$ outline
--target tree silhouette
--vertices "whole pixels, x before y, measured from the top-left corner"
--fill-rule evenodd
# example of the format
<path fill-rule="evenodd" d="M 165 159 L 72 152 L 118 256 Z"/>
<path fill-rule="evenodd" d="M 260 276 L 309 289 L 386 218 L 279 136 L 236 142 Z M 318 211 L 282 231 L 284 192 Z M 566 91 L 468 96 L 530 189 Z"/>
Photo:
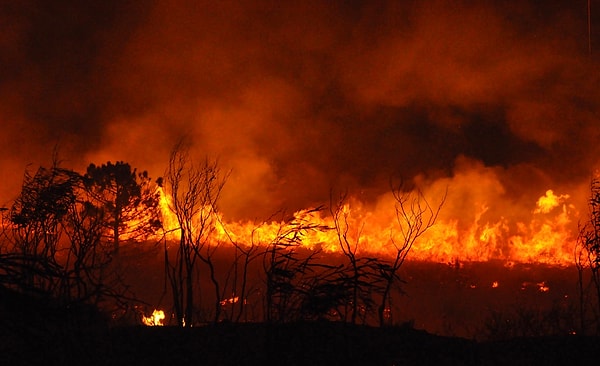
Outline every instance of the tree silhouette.
<path fill-rule="evenodd" d="M 108 162 L 99 166 L 90 164 L 84 177 L 84 185 L 97 205 L 105 211 L 105 228 L 108 232 L 115 252 L 119 250 L 120 242 L 124 239 L 137 239 L 144 238 L 153 233 L 161 227 L 158 208 L 159 200 L 159 195 L 146 171 L 139 173 L 127 163 L 121 162 L 112 163 Z"/>
<path fill-rule="evenodd" d="M 301 320 L 306 318 L 309 314 L 308 307 L 302 305 L 308 302 L 307 297 L 313 293 L 312 289 L 322 278 L 322 273 L 318 270 L 329 267 L 316 262 L 320 250 L 308 250 L 303 248 L 302 243 L 305 236 L 310 232 L 325 231 L 326 227 L 310 222 L 310 215 L 321 210 L 321 207 L 306 211 L 303 215 L 296 216 L 289 220 L 282 222 L 274 236 L 266 243 L 266 247 L 263 253 L 263 271 L 265 278 L 265 320 L 270 323 L 282 323 L 288 321 Z"/>
<path fill-rule="evenodd" d="M 595 312 L 596 332 L 600 332 L 600 300 L 600 179 L 593 179 L 590 186 L 591 196 L 589 202 L 589 218 L 580 228 L 575 261 L 579 272 L 579 279 L 578 283 L 580 293 L 581 331 L 585 332 L 586 305 L 589 301 L 593 305 L 595 299 L 596 310 Z M 590 277 L 589 284 L 584 285 L 583 273 L 586 266 L 590 269 Z M 588 293 L 591 286 L 594 289 L 595 295 Z"/>
<path fill-rule="evenodd" d="M 34 297 L 41 301 L 48 301 L 66 309 L 92 305 L 97 308 L 109 301 L 120 306 L 125 300 L 126 286 L 121 282 L 119 272 L 110 267 L 112 257 L 110 251 L 102 240 L 104 213 L 92 204 L 83 183 L 83 178 L 79 173 L 60 167 L 56 158 L 50 168 L 40 167 L 34 175 L 26 171 L 21 192 L 9 210 L 3 212 L 2 252 L 0 254 L 0 285 Z"/>
<path fill-rule="evenodd" d="M 233 261 L 228 271 L 227 277 L 231 279 L 231 284 L 229 288 L 226 285 L 223 289 L 222 297 L 225 304 L 227 303 L 225 294 L 230 290 L 231 295 L 230 299 L 238 299 L 231 302 L 231 310 L 226 318 L 230 321 L 241 322 L 242 316 L 246 316 L 245 320 L 247 320 L 246 306 L 248 296 L 255 288 L 249 284 L 248 277 L 248 273 L 251 263 L 261 256 L 264 252 L 255 237 L 254 233 L 258 230 L 258 226 L 253 229 L 250 242 L 240 242 L 233 238 L 223 222 L 221 222 L 226 236 L 235 249 Z"/>
<path fill-rule="evenodd" d="M 179 226 L 180 236 L 175 258 L 171 258 L 165 245 L 165 268 L 173 296 L 173 304 L 177 321 L 180 326 L 192 326 L 194 322 L 195 305 L 194 300 L 195 287 L 199 272 L 198 260 L 205 263 L 208 267 L 215 294 L 214 304 L 215 308 L 214 321 L 220 318 L 221 304 L 219 283 L 216 277 L 213 261 L 213 255 L 219 243 L 210 243 L 210 236 L 214 231 L 218 222 L 217 203 L 226 180 L 221 174 L 217 162 L 206 159 L 203 164 L 197 165 L 190 159 L 188 148 L 181 142 L 176 145 L 171 154 L 165 177 L 165 191 L 171 195 L 172 201 L 170 209 L 176 215 Z"/>
<path fill-rule="evenodd" d="M 378 258 L 359 255 L 359 245 L 365 222 L 358 223 L 358 227 L 353 227 L 350 217 L 349 207 L 347 203 L 347 192 L 339 196 L 338 201 L 334 202 L 332 193 L 330 197 L 330 212 L 332 216 L 340 250 L 348 262 L 347 266 L 336 273 L 340 276 L 337 281 L 342 286 L 337 289 L 344 288 L 349 292 L 343 313 L 345 322 L 349 314 L 351 323 L 356 325 L 359 315 L 365 323 L 366 318 L 375 306 L 374 296 L 381 293 L 383 289 L 380 268 L 386 263 Z"/>
<path fill-rule="evenodd" d="M 440 211 L 446 199 L 447 191 L 446 192 L 437 206 L 432 206 L 419 189 L 408 192 L 404 190 L 401 182 L 400 184 L 394 187 L 392 184 L 392 194 L 396 202 L 395 209 L 397 226 L 400 234 L 397 240 L 391 234 L 391 241 L 396 251 L 393 261 L 380 267 L 381 275 L 384 279 L 385 283 L 380 303 L 378 309 L 378 315 L 380 327 L 385 324 L 386 310 L 389 304 L 392 287 L 401 280 L 398 275 L 399 270 L 403 264 L 411 249 L 416 240 L 434 225 Z"/>
<path fill-rule="evenodd" d="M 13 281 L 23 290 L 28 291 L 32 290 L 46 292 L 52 292 L 57 288 L 60 277 L 60 266 L 57 262 L 57 255 L 62 235 L 64 234 L 64 219 L 68 214 L 70 207 L 77 201 L 76 190 L 81 178 L 77 173 L 66 169 L 60 168 L 56 160 L 51 168 L 40 167 L 33 175 L 26 171 L 22 186 L 21 194 L 17 198 L 8 212 L 7 222 L 11 223 L 8 242 L 10 247 L 5 249 L 11 256 L 14 272 L 17 276 Z"/>

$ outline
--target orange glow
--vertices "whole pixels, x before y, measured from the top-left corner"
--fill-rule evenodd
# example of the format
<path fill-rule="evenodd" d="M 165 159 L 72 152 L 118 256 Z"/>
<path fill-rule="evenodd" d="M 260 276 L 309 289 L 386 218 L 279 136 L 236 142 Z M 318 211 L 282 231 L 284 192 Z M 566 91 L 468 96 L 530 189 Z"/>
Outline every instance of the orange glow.
<path fill-rule="evenodd" d="M 494 281 L 492 284 L 492 288 L 497 288 L 499 287 L 499 283 L 498 281 Z"/>
<path fill-rule="evenodd" d="M 227 305 L 228 304 L 233 304 L 238 302 L 239 301 L 239 297 L 238 296 L 234 296 L 228 299 L 225 299 L 221 301 L 220 300 L 220 305 L 223 306 Z"/>
<path fill-rule="evenodd" d="M 568 194 L 557 195 L 551 190 L 547 190 L 543 196 L 539 197 L 529 212 L 529 221 L 512 221 L 506 217 L 501 217 L 495 222 L 484 219 L 492 205 L 480 204 L 472 208 L 472 221 L 467 223 L 456 218 L 441 215 L 433 226 L 415 241 L 408 258 L 409 260 L 430 261 L 445 263 L 453 263 L 457 261 L 477 261 L 500 260 L 510 263 L 542 263 L 554 265 L 572 265 L 575 238 L 573 227 L 574 207 L 567 204 Z M 388 257 L 395 255 L 395 244 L 402 243 L 403 239 L 395 213 L 395 201 L 389 197 L 384 197 L 374 206 L 369 207 L 351 198 L 342 208 L 342 213 L 347 215 L 348 235 L 351 243 L 358 243 L 358 252 Z M 222 216 L 215 216 L 213 221 L 212 240 L 216 243 L 234 242 L 241 245 L 266 245 L 285 235 L 286 221 L 258 222 L 228 222 Z M 309 249 L 320 249 L 331 254 L 340 251 L 338 238 L 332 217 L 324 211 L 301 210 L 293 214 L 294 221 L 325 228 L 321 230 L 308 230 L 302 233 L 302 244 Z M 173 240 L 179 237 L 177 220 L 169 209 L 169 198 L 163 195 L 161 201 L 165 230 Z M 445 205 L 456 204 L 448 200 Z M 442 212 L 448 207 L 442 206 Z"/>
<path fill-rule="evenodd" d="M 550 289 L 545 283 L 543 280 L 542 282 L 538 283 L 537 282 L 538 290 L 541 292 L 548 292 Z"/>
<path fill-rule="evenodd" d="M 164 326 L 163 322 L 165 318 L 165 315 L 163 310 L 159 310 L 155 309 L 152 314 L 151 316 L 145 317 L 147 316 L 142 316 L 142 321 L 144 325 L 149 326 Z"/>

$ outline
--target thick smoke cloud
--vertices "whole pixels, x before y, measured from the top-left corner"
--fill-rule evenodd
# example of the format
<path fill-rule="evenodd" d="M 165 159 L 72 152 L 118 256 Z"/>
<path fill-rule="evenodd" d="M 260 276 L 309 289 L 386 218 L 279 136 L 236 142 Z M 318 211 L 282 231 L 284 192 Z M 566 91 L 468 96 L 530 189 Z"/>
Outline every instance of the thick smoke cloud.
<path fill-rule="evenodd" d="M 0 124 L 0 166 L 7 177 L 0 188 L 2 203 L 16 196 L 26 164 L 47 164 L 54 146 L 58 144 L 64 164 L 81 169 L 91 162 L 124 160 L 156 177 L 163 173 L 171 146 L 184 136 L 194 143 L 194 155 L 217 157 L 223 169 L 232 171 L 221 202 L 226 214 L 239 218 L 264 217 L 279 209 L 294 210 L 328 201 L 330 189 L 346 189 L 367 202 L 387 191 L 390 176 L 445 182 L 472 166 L 491 172 L 510 203 L 532 202 L 549 188 L 581 191 L 598 163 L 598 58 L 588 55 L 587 16 L 585 3 L 518 1 L 390 1 L 314 2 L 158 1 L 48 2 L 31 0 L 3 6 L 0 21 L 6 30 L 0 36 Z M 600 36 L 593 26 L 592 42 Z M 599 20 L 594 12 L 591 25 Z"/>

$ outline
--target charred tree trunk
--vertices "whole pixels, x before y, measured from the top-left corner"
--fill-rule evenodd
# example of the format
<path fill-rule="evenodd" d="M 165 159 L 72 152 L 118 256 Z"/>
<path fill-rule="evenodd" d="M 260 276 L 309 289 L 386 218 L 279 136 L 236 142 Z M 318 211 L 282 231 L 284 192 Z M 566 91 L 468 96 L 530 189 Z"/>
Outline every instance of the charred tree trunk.
<path fill-rule="evenodd" d="M 220 285 L 218 280 L 216 276 L 216 273 L 212 257 L 209 255 L 205 257 L 200 257 L 203 262 L 208 266 L 209 270 L 209 274 L 210 280 L 213 285 L 215 298 L 214 301 L 214 315 L 213 322 L 215 323 L 219 322 L 221 315 L 222 310 L 221 301 Z"/>

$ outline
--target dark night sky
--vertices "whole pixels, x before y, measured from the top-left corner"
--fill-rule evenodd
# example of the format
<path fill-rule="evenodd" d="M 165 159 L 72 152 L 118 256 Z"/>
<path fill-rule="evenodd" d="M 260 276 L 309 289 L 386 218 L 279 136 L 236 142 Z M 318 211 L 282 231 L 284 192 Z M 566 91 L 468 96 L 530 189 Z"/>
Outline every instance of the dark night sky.
<path fill-rule="evenodd" d="M 196 157 L 219 157 L 222 168 L 233 170 L 221 201 L 223 210 L 233 217 L 264 217 L 279 209 L 293 210 L 328 201 L 330 188 L 345 189 L 369 202 L 387 190 L 390 176 L 402 176 L 431 186 L 448 185 L 457 195 L 466 194 L 475 202 L 505 200 L 496 210 L 530 206 L 549 188 L 581 202 L 600 156 L 599 121 L 600 2 L 592 1 L 592 56 L 588 54 L 587 1 L 247 1 L 26 1 L 0 4 L 0 170 L 5 175 L 0 190 L 1 203 L 16 197 L 25 167 L 49 163 L 53 147 L 58 144 L 64 165 L 80 170 L 91 162 L 124 160 L 156 177 L 163 173 L 172 145 L 184 135 L 193 141 Z"/>

